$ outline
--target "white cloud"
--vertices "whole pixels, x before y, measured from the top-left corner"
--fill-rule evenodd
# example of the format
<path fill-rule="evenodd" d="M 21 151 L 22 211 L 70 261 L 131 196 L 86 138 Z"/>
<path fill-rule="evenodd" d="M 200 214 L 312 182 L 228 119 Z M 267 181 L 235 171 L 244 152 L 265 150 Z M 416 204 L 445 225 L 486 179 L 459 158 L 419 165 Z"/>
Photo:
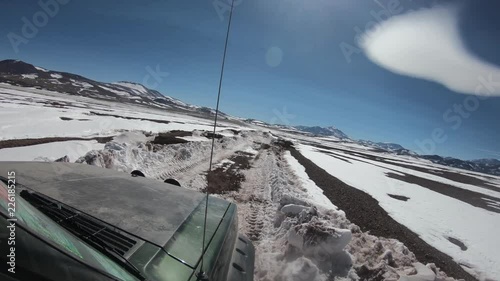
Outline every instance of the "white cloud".
<path fill-rule="evenodd" d="M 465 94 L 500 96 L 500 68 L 482 60 L 468 51 L 461 40 L 458 22 L 459 18 L 459 9 L 455 6 L 439 6 L 432 8 L 424 9 L 393 17 L 381 23 L 371 31 L 366 32 L 361 41 L 361 45 L 368 58 L 375 63 L 395 73 L 432 81 L 439 83 L 453 91 Z M 492 83 L 487 81 L 498 81 Z"/>

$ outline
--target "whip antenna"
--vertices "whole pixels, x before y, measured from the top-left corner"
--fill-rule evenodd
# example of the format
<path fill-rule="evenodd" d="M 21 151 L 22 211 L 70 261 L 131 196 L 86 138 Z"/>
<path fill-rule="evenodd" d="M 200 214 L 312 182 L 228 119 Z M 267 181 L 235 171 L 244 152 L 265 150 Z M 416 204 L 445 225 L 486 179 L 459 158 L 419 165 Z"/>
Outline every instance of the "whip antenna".
<path fill-rule="evenodd" d="M 212 139 L 210 158 L 209 165 L 208 173 L 210 173 L 212 169 L 215 140 L 219 109 L 219 105 L 224 71 L 228 42 L 232 19 L 234 4 L 234 0 L 232 0 L 229 19 L 227 29 L 225 41 L 224 50 L 221 69 L 218 90 L 217 100 Z M 205 243 L 206 237 L 207 219 L 208 209 L 209 194 L 208 177 L 207 178 L 207 183 L 205 203 L 204 225 L 203 230 L 203 240 L 201 258 L 201 263 L 200 270 L 197 275 L 197 280 L 204 281 L 208 281 L 209 279 L 207 273 L 203 270 L 204 265 Z"/>

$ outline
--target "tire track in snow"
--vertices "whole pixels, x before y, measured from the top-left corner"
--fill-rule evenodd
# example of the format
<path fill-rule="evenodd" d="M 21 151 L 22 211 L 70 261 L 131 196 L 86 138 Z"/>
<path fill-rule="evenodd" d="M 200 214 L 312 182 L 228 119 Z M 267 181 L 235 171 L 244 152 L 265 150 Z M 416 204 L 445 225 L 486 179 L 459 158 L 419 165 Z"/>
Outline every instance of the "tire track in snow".
<path fill-rule="evenodd" d="M 289 169 L 283 156 L 283 151 L 274 147 L 270 149 L 261 149 L 252 163 L 252 168 L 242 171 L 247 181 L 242 182 L 242 187 L 238 192 L 234 192 L 224 196 L 225 199 L 235 202 L 238 206 L 239 226 L 239 231 L 246 234 L 253 242 L 256 250 L 256 261 L 254 276 L 255 281 L 260 281 L 279 280 L 275 278 L 282 278 L 282 265 L 288 263 L 280 259 L 276 253 L 282 253 L 286 247 L 284 243 L 286 231 L 282 231 L 281 221 L 276 221 L 276 215 L 280 207 L 281 196 L 285 193 L 288 188 L 292 188 L 295 178 L 293 172 Z"/>
<path fill-rule="evenodd" d="M 182 166 L 182 160 L 174 164 L 182 167 L 171 170 L 167 170 L 163 172 L 160 171 L 156 178 L 162 180 L 169 178 L 173 178 L 179 181 L 182 185 L 191 189 L 195 189 L 199 191 L 206 188 L 207 184 L 205 175 L 208 169 L 210 157 L 209 155 L 193 163 L 189 164 L 186 166 Z M 212 167 L 217 166 L 217 164 L 233 155 L 238 151 L 241 150 L 250 145 L 246 140 L 242 142 L 238 142 L 236 145 L 231 145 L 229 149 L 220 149 L 214 150 L 213 163 Z"/>
<path fill-rule="evenodd" d="M 240 189 L 240 194 L 247 195 L 250 200 L 248 204 L 250 205 L 250 215 L 246 216 L 245 220 L 247 223 L 247 229 L 246 234 L 252 241 L 257 242 L 261 237 L 265 222 L 261 219 L 269 215 L 271 200 L 269 193 L 269 181 L 270 177 L 269 172 L 270 171 L 269 166 L 270 157 L 268 151 L 260 151 L 258 160 L 254 162 L 253 167 L 249 170 L 244 172 L 245 178 L 247 179 L 242 185 L 242 189 Z M 239 207 L 242 208 L 242 204 L 246 204 L 242 202 Z M 242 212 L 244 215 L 248 212 Z"/>

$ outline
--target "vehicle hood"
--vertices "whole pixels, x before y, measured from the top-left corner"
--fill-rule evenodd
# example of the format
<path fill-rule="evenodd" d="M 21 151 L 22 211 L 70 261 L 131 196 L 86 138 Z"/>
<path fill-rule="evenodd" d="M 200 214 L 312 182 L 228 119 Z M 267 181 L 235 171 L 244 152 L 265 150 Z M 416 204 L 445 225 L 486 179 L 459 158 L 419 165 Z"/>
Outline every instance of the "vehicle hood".
<path fill-rule="evenodd" d="M 140 177 L 135 178 L 125 173 L 96 167 L 84 164 L 57 163 L 21 162 L 0 162 L 0 176 L 7 177 L 8 172 L 15 171 L 16 184 L 21 185 L 50 197 L 110 224 L 157 245 L 165 246 L 181 225 L 200 204 L 205 197 L 202 193 L 171 185 L 155 180 Z"/>

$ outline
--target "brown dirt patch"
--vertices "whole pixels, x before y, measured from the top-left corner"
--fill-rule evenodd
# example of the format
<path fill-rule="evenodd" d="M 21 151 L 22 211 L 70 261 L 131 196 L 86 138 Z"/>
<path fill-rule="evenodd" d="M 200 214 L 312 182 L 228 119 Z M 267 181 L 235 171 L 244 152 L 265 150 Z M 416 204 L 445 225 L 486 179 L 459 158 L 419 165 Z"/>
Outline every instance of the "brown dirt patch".
<path fill-rule="evenodd" d="M 208 192 L 212 194 L 223 194 L 227 193 L 231 191 L 238 191 L 241 187 L 241 182 L 245 180 L 244 175 L 238 173 L 234 170 L 230 169 L 226 170 L 223 168 L 217 168 L 207 173 L 207 179 L 208 185 L 204 192 Z"/>
<path fill-rule="evenodd" d="M 98 137 L 90 138 L 68 137 L 49 137 L 47 138 L 25 139 L 20 139 L 8 140 L 0 141 L 0 149 L 7 148 L 22 147 L 43 144 L 55 142 L 74 141 L 86 141 L 95 140 L 101 143 L 106 143 L 111 141 L 114 137 Z"/>
<path fill-rule="evenodd" d="M 447 237 L 446 236 L 447 240 L 456 245 L 463 251 L 466 251 L 468 248 L 463 242 L 458 239 L 451 237 Z"/>
<path fill-rule="evenodd" d="M 60 117 L 61 120 L 66 121 L 74 121 L 72 120 L 81 121 L 90 121 L 90 119 L 75 119 L 67 117 Z"/>
<path fill-rule="evenodd" d="M 387 194 L 389 197 L 402 201 L 406 201 L 405 202 L 409 200 L 410 198 L 408 197 L 399 195 Z"/>
<path fill-rule="evenodd" d="M 104 116 L 118 118 L 130 120 L 134 120 L 147 121 L 164 124 L 168 124 L 171 123 L 170 121 L 158 119 L 141 118 L 137 117 L 123 116 L 118 115 L 101 113 L 92 111 L 90 111 L 89 115 L 102 116 Z"/>
<path fill-rule="evenodd" d="M 209 139 L 214 139 L 212 138 L 218 139 L 222 139 L 223 137 L 223 135 L 219 134 L 215 134 L 212 132 L 206 132 L 202 133 L 202 135 L 203 136 Z"/>
<path fill-rule="evenodd" d="M 157 136 L 155 138 L 152 142 L 153 144 L 166 145 L 184 143 L 190 142 L 188 141 L 177 137 L 181 137 L 192 136 L 192 132 L 173 130 L 175 131 L 164 132 L 166 133 L 161 133 Z"/>
<path fill-rule="evenodd" d="M 224 194 L 233 191 L 238 191 L 241 187 L 241 183 L 245 180 L 245 176 L 241 172 L 242 170 L 246 170 L 251 168 L 251 161 L 255 156 L 252 154 L 240 151 L 237 151 L 235 155 L 228 159 L 234 163 L 226 163 L 221 167 L 211 170 L 207 175 L 207 188 L 202 191 L 207 192 L 214 194 Z"/>

